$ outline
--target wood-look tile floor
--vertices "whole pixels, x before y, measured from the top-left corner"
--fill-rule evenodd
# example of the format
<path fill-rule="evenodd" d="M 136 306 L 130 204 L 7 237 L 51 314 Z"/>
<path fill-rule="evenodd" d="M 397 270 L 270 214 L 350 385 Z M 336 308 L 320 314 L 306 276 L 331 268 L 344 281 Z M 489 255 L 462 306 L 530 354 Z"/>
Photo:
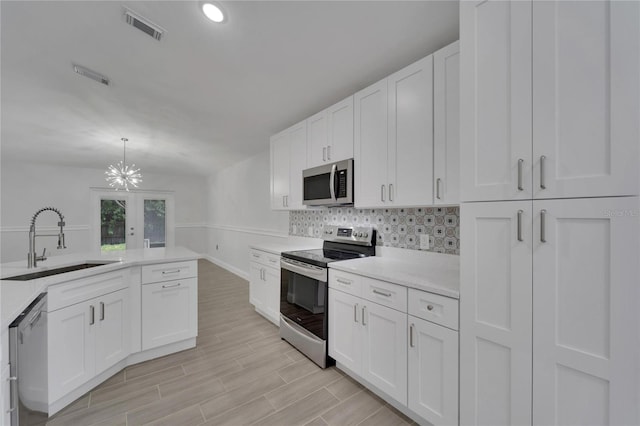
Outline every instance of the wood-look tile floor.
<path fill-rule="evenodd" d="M 205 260 L 199 260 L 199 332 L 196 348 L 128 367 L 83 396 L 50 419 L 47 425 L 97 425 L 104 426 L 165 425 L 169 426 L 226 425 L 403 425 L 413 422 L 333 367 L 322 370 L 286 342 L 280 339 L 278 328 L 256 313 L 249 303 L 248 282 Z"/>

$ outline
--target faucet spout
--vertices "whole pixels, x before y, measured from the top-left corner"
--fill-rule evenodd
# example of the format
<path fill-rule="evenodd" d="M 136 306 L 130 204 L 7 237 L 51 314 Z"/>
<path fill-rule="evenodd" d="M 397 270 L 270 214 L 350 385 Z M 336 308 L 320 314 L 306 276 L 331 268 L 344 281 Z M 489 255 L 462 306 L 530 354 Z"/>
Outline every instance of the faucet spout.
<path fill-rule="evenodd" d="M 46 260 L 45 253 L 44 251 L 42 256 L 36 256 L 35 238 L 38 236 L 57 236 L 55 235 L 36 235 L 36 220 L 39 215 L 45 211 L 52 211 L 59 216 L 59 220 L 58 224 L 59 228 L 58 239 L 58 249 L 66 248 L 64 236 L 64 217 L 60 211 L 53 207 L 44 207 L 36 212 L 32 217 L 29 230 L 29 244 L 28 263 L 27 267 L 30 268 L 36 267 L 38 261 Z"/>

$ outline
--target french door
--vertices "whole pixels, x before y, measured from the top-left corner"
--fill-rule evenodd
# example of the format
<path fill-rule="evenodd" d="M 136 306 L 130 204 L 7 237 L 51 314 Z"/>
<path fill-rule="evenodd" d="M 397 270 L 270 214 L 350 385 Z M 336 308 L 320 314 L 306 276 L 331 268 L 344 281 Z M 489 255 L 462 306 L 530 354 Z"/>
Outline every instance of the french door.
<path fill-rule="evenodd" d="M 104 251 L 115 251 L 128 249 L 151 248 L 173 246 L 175 242 L 174 217 L 174 196 L 172 192 L 148 191 L 135 191 L 125 192 L 96 188 L 91 190 L 92 194 L 92 248 Z"/>

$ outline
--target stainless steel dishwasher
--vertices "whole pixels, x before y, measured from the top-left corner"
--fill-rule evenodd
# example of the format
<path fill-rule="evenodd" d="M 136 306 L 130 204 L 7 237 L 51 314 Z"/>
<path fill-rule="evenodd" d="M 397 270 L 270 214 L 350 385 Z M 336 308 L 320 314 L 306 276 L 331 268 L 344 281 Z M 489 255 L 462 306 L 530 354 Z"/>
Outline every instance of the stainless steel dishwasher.
<path fill-rule="evenodd" d="M 48 416 L 48 401 L 47 394 L 48 390 L 47 349 L 47 293 L 42 293 L 9 325 L 9 352 L 11 391 L 10 396 L 11 426 L 23 426 L 39 424 L 44 424 Z"/>

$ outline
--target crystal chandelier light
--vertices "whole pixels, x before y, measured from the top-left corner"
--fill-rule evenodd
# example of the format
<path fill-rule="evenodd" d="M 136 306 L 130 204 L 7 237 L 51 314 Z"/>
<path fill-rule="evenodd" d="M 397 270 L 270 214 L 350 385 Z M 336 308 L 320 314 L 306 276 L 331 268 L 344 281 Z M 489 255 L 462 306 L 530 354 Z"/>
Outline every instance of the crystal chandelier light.
<path fill-rule="evenodd" d="M 116 166 L 110 165 L 105 173 L 106 175 L 106 180 L 112 188 L 115 188 L 115 190 L 122 189 L 129 191 L 129 186 L 137 188 L 139 183 L 142 181 L 142 176 L 139 169 L 135 168 L 135 163 L 130 166 L 126 164 L 126 146 L 127 138 L 120 138 L 123 142 L 123 160 L 119 162 Z"/>

